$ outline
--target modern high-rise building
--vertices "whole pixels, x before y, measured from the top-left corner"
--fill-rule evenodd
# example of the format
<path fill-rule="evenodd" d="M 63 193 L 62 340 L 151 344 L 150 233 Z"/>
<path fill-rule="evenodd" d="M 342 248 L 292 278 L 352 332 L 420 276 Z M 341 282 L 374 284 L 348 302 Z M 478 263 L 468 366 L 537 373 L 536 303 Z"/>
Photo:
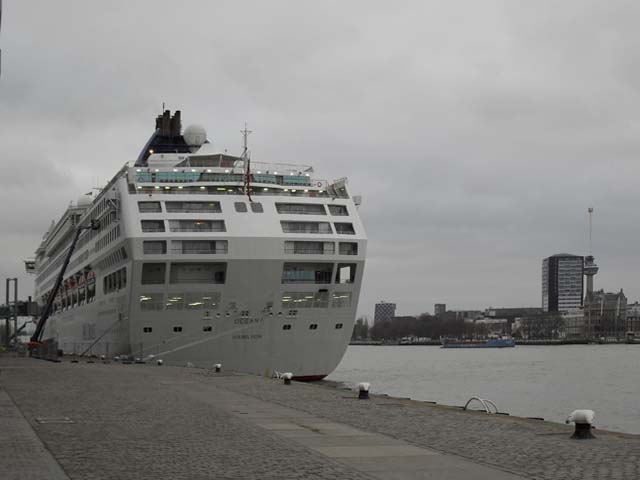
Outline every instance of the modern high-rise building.
<path fill-rule="evenodd" d="M 383 301 L 375 305 L 374 321 L 374 325 L 380 322 L 389 321 L 395 316 L 396 304 L 394 303 L 388 303 Z"/>
<path fill-rule="evenodd" d="M 434 316 L 438 316 L 443 315 L 446 313 L 446 304 L 440 303 L 438 303 L 434 305 Z"/>
<path fill-rule="evenodd" d="M 544 312 L 552 312 L 556 311 L 565 312 L 574 310 L 580 308 L 583 304 L 583 275 L 584 257 L 570 254 L 557 254 L 543 259 L 542 266 L 542 307 Z"/>

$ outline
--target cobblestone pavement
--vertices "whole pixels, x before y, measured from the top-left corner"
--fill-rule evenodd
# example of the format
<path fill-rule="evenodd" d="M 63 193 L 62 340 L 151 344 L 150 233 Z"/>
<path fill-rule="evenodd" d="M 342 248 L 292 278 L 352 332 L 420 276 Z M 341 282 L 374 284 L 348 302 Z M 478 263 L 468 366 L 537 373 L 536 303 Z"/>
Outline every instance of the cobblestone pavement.
<path fill-rule="evenodd" d="M 444 464 L 443 471 L 448 472 L 453 464 L 450 459 L 464 457 L 478 464 L 536 479 L 640 479 L 640 437 L 597 431 L 597 440 L 583 441 L 568 440 L 572 429 L 559 424 L 461 411 L 425 403 L 373 395 L 371 401 L 357 401 L 353 392 L 322 386 L 296 383 L 285 387 L 280 381 L 245 375 L 217 375 L 203 370 L 145 365 L 51 363 L 28 359 L 0 359 L 0 394 L 4 389 L 70 479 L 150 478 L 221 479 L 322 479 L 407 478 L 399 474 L 393 476 L 366 469 L 366 459 L 341 460 L 344 447 L 367 453 L 367 446 L 383 442 L 386 448 L 406 450 L 417 447 L 450 454 L 430 457 Z M 336 448 L 321 442 L 330 438 L 312 437 L 298 426 L 312 421 L 311 428 L 353 429 L 352 438 L 365 443 Z M 469 475 L 469 466 L 462 474 L 450 478 L 508 478 L 508 474 L 478 466 L 476 475 Z M 420 458 L 402 459 L 402 463 L 419 465 Z M 5 404 L 0 401 L 0 428 L 4 420 Z M 411 478 L 445 478 L 425 475 Z M 384 439 L 398 441 L 396 447 Z M 382 434 L 375 438 L 367 431 Z M 35 422 L 37 418 L 48 420 L 44 423 Z"/>
<path fill-rule="evenodd" d="M 569 440 L 574 427 L 548 422 L 462 411 L 448 407 L 431 405 L 427 403 L 373 395 L 370 401 L 357 401 L 353 392 L 324 386 L 295 383 L 288 389 L 275 380 L 236 376 L 225 381 L 225 388 L 247 394 L 257 398 L 293 408 L 362 429 L 395 437 L 416 445 L 464 457 L 483 464 L 497 467 L 534 479 L 623 479 L 636 480 L 640 478 L 640 436 L 613 433 L 595 430 L 596 440 Z"/>
<path fill-rule="evenodd" d="M 55 364 L 29 359 L 4 360 L 0 361 L 0 387 L 7 391 L 26 419 L 69 477 L 73 479 L 190 479 L 366 479 L 371 477 L 325 457 L 257 426 L 250 424 L 206 403 L 183 395 L 180 390 L 199 378 L 185 379 L 185 369 L 131 365 L 68 363 Z M 20 478 L 13 463 L 13 473 L 5 464 L 0 477 L 5 480 L 7 471 L 12 475 L 9 479 Z M 69 418 L 75 423 L 57 423 L 55 419 Z M 48 423 L 36 423 L 35 418 L 48 418 Z M 31 479 L 52 477 L 26 476 Z M 0 427 L 0 436 L 6 432 Z"/>
<path fill-rule="evenodd" d="M 67 476 L 52 456 L 47 450 L 6 392 L 0 388 L 0 477 L 5 479 L 9 476 L 16 480 L 32 480 L 36 479 L 59 480 L 68 480 Z"/>

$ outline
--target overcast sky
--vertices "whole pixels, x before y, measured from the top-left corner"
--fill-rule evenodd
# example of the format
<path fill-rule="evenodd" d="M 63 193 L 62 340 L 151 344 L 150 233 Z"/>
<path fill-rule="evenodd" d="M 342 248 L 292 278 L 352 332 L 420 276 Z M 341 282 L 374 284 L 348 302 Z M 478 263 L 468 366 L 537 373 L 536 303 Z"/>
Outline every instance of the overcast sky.
<path fill-rule="evenodd" d="M 398 315 L 433 311 L 433 303 L 446 302 L 449 308 L 482 309 L 491 306 L 539 306 L 541 302 L 541 259 L 556 252 L 587 253 L 587 206 L 595 206 L 593 251 L 600 268 L 595 287 L 624 291 L 631 301 L 640 300 L 640 161 L 640 2 L 539 1 L 398 2 L 204 1 L 56 1 L 4 0 L 0 41 L 2 68 L 0 87 L 0 275 L 20 278 L 22 298 L 32 293 L 33 282 L 23 271 L 22 260 L 32 255 L 50 221 L 59 218 L 69 201 L 110 179 L 125 162 L 134 160 L 152 131 L 163 102 L 183 112 L 183 124 L 203 123 L 215 145 L 239 154 L 243 122 L 254 131 L 249 140 L 254 161 L 312 164 L 321 178 L 348 177 L 352 193 L 364 196 L 360 211 L 370 238 L 359 312 L 372 316 L 374 302 L 384 299 L 398 304 Z"/>

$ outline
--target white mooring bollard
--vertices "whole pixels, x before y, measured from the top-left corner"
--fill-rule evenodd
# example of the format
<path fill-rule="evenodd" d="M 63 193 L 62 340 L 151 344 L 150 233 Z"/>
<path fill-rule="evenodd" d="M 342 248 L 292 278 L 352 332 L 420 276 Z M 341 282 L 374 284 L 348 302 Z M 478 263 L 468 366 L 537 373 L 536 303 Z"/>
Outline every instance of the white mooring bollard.
<path fill-rule="evenodd" d="M 289 372 L 281 374 L 283 379 L 284 379 L 284 384 L 286 385 L 290 385 L 291 383 L 291 379 L 293 378 L 293 374 Z"/>
<path fill-rule="evenodd" d="M 162 366 L 163 365 L 163 361 L 162 359 L 158 359 L 156 363 L 157 363 L 158 366 Z"/>
<path fill-rule="evenodd" d="M 216 373 L 220 373 L 222 368 L 222 364 L 218 363 L 216 364 L 214 364 L 214 369 Z"/>
<path fill-rule="evenodd" d="M 364 382 L 358 384 L 357 389 L 358 387 L 359 394 L 358 398 L 361 399 L 369 399 L 369 395 L 370 383 Z"/>
<path fill-rule="evenodd" d="M 575 439 L 591 439 L 595 438 L 591 431 L 595 413 L 591 410 L 575 410 L 566 418 L 566 423 L 575 423 L 575 430 L 573 434 L 570 438 Z"/>

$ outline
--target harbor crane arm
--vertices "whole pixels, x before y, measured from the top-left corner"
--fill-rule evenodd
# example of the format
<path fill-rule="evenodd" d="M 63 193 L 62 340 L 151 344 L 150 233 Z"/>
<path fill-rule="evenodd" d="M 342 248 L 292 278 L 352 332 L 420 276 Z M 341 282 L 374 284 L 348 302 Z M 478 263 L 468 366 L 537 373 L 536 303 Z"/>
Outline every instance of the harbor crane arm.
<path fill-rule="evenodd" d="M 77 225 L 74 237 L 57 278 L 46 305 L 40 317 L 35 330 L 30 340 L 30 348 L 35 348 L 40 343 L 46 322 L 48 318 L 54 301 L 64 278 L 65 273 L 78 241 L 80 235 L 83 230 L 99 230 L 99 224 L 97 220 L 91 220 L 90 225 Z"/>

